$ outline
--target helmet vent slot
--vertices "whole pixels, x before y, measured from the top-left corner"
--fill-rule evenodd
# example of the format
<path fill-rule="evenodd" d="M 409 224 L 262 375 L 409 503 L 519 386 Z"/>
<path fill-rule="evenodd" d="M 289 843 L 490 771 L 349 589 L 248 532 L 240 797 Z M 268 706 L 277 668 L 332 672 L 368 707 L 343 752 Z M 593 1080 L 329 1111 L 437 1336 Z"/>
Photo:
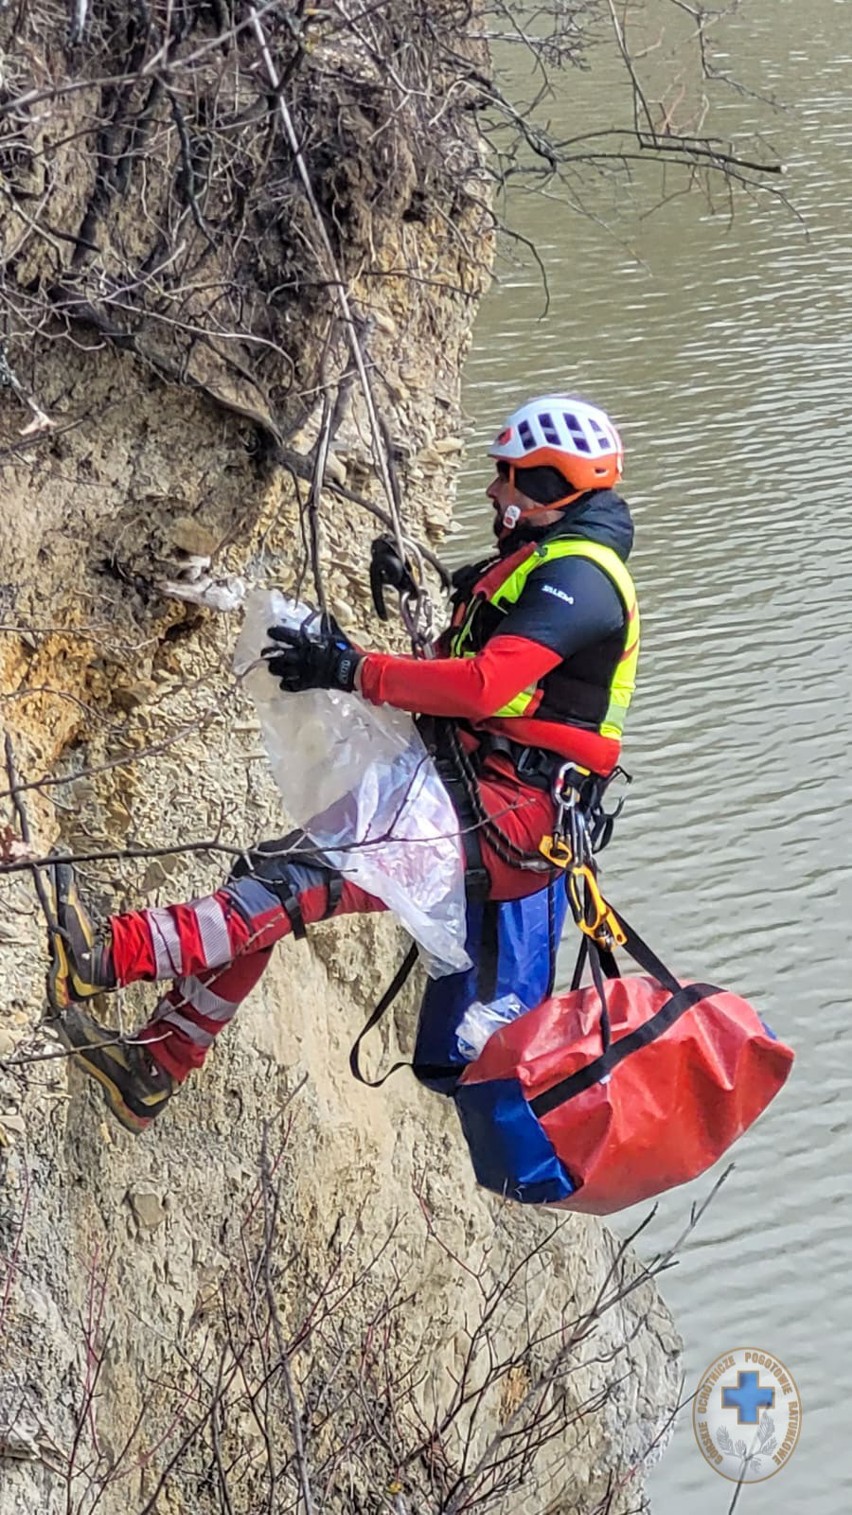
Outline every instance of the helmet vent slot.
<path fill-rule="evenodd" d="M 565 412 L 563 417 L 572 439 L 578 451 L 587 455 L 591 454 L 591 447 L 583 427 L 577 416 L 571 413 Z"/>
<path fill-rule="evenodd" d="M 541 426 L 543 435 L 547 443 L 554 446 L 558 446 L 560 441 L 559 433 L 550 413 L 541 413 L 538 418 Z"/>
<path fill-rule="evenodd" d="M 589 423 L 595 435 L 595 439 L 598 444 L 599 450 L 604 451 L 612 451 L 612 438 L 608 436 L 605 430 L 594 418 L 590 416 Z"/>

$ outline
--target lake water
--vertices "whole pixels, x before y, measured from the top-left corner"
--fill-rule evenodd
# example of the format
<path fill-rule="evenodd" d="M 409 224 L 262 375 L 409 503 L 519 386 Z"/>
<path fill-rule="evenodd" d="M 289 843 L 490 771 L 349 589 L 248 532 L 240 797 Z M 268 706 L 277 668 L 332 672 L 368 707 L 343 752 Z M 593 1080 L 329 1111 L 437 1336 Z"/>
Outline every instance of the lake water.
<path fill-rule="evenodd" d="M 531 394 L 552 388 L 580 390 L 608 409 L 622 429 L 628 455 L 623 490 L 634 511 L 638 538 L 631 563 L 643 607 L 644 656 L 624 754 L 635 781 L 603 872 L 608 894 L 680 975 L 721 981 L 750 998 L 798 1054 L 791 1082 L 761 1122 L 735 1149 L 736 1168 L 663 1287 L 686 1342 L 687 1393 L 716 1355 L 737 1346 L 760 1346 L 779 1356 L 796 1379 L 805 1406 L 801 1441 L 789 1464 L 772 1480 L 742 1489 L 737 1515 L 800 1510 L 829 1515 L 847 1510 L 852 1482 L 849 1412 L 852 1401 L 852 1216 L 848 938 L 852 906 L 852 819 L 847 752 L 852 731 L 852 30 L 844 0 L 753 0 L 727 24 L 728 67 L 785 106 L 774 112 L 733 90 L 722 98 L 722 131 L 753 122 L 787 166 L 782 186 L 796 214 L 767 199 L 739 197 L 731 220 L 724 192 L 667 200 L 653 217 L 641 214 L 660 193 L 645 170 L 630 189 L 585 173 L 574 186 L 594 220 L 558 200 L 511 192 L 505 215 L 537 245 L 551 291 L 547 316 L 540 275 L 529 261 L 501 257 L 498 281 L 482 308 L 465 377 L 469 446 L 460 499 L 463 534 L 452 542 L 456 560 L 487 546 L 490 514 L 481 495 L 490 475 L 481 454 L 509 409 Z M 734 1492 L 700 1457 L 687 1414 L 651 1484 L 654 1515 L 724 1515 Z M 629 114 L 615 62 L 601 54 L 591 74 L 568 73 L 545 110 L 564 137 Z M 648 1254 L 670 1243 L 713 1176 L 666 1198 L 644 1242 Z M 506 58 L 512 96 L 533 86 L 518 55 Z M 665 39 L 655 61 L 661 81 L 672 75 Z"/>

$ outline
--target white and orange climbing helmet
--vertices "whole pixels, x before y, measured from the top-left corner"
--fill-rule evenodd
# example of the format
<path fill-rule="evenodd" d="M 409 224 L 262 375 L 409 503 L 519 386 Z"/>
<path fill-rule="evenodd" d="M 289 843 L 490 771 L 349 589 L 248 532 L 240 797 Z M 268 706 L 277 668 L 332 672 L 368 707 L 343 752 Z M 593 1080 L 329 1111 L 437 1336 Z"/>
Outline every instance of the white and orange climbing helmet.
<path fill-rule="evenodd" d="M 509 478 L 523 491 L 525 470 L 555 469 L 571 488 L 565 495 L 545 502 L 550 509 L 569 504 L 588 491 L 613 487 L 622 477 L 623 447 L 618 431 L 604 411 L 576 395 L 556 394 L 533 398 L 511 414 L 489 450 L 490 456 L 507 466 Z"/>

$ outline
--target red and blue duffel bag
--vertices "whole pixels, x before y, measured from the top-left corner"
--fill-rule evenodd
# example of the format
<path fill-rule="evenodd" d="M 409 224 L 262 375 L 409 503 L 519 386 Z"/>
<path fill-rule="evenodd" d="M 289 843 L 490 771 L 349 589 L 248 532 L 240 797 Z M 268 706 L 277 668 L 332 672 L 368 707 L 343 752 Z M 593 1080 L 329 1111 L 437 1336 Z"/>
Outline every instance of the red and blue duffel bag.
<path fill-rule="evenodd" d="M 711 1166 L 762 1113 L 787 1080 L 795 1054 L 776 1038 L 747 1000 L 711 984 L 677 980 L 626 923 L 612 912 L 625 948 L 648 976 L 620 978 L 612 956 L 585 938 L 574 982 L 578 986 L 587 954 L 594 982 L 549 999 L 496 1031 L 462 1075 L 454 1096 L 479 1183 L 500 1194 L 526 1203 L 545 1203 L 595 1214 L 610 1214 L 695 1178 Z"/>

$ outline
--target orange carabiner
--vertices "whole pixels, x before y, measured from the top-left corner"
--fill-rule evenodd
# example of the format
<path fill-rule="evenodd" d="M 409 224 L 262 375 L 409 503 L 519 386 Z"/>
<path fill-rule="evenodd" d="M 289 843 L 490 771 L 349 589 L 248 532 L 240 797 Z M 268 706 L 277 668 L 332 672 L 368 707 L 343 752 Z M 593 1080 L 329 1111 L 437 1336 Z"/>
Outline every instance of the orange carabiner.
<path fill-rule="evenodd" d="M 570 843 L 567 838 L 554 834 L 542 837 L 539 846 L 539 850 L 546 859 L 555 867 L 566 868 L 570 865 L 573 859 L 573 853 Z"/>
<path fill-rule="evenodd" d="M 626 935 L 615 913 L 603 897 L 593 870 L 587 865 L 579 865 L 572 868 L 568 876 L 568 891 L 570 903 L 578 928 L 608 950 L 614 945 L 625 945 Z"/>

